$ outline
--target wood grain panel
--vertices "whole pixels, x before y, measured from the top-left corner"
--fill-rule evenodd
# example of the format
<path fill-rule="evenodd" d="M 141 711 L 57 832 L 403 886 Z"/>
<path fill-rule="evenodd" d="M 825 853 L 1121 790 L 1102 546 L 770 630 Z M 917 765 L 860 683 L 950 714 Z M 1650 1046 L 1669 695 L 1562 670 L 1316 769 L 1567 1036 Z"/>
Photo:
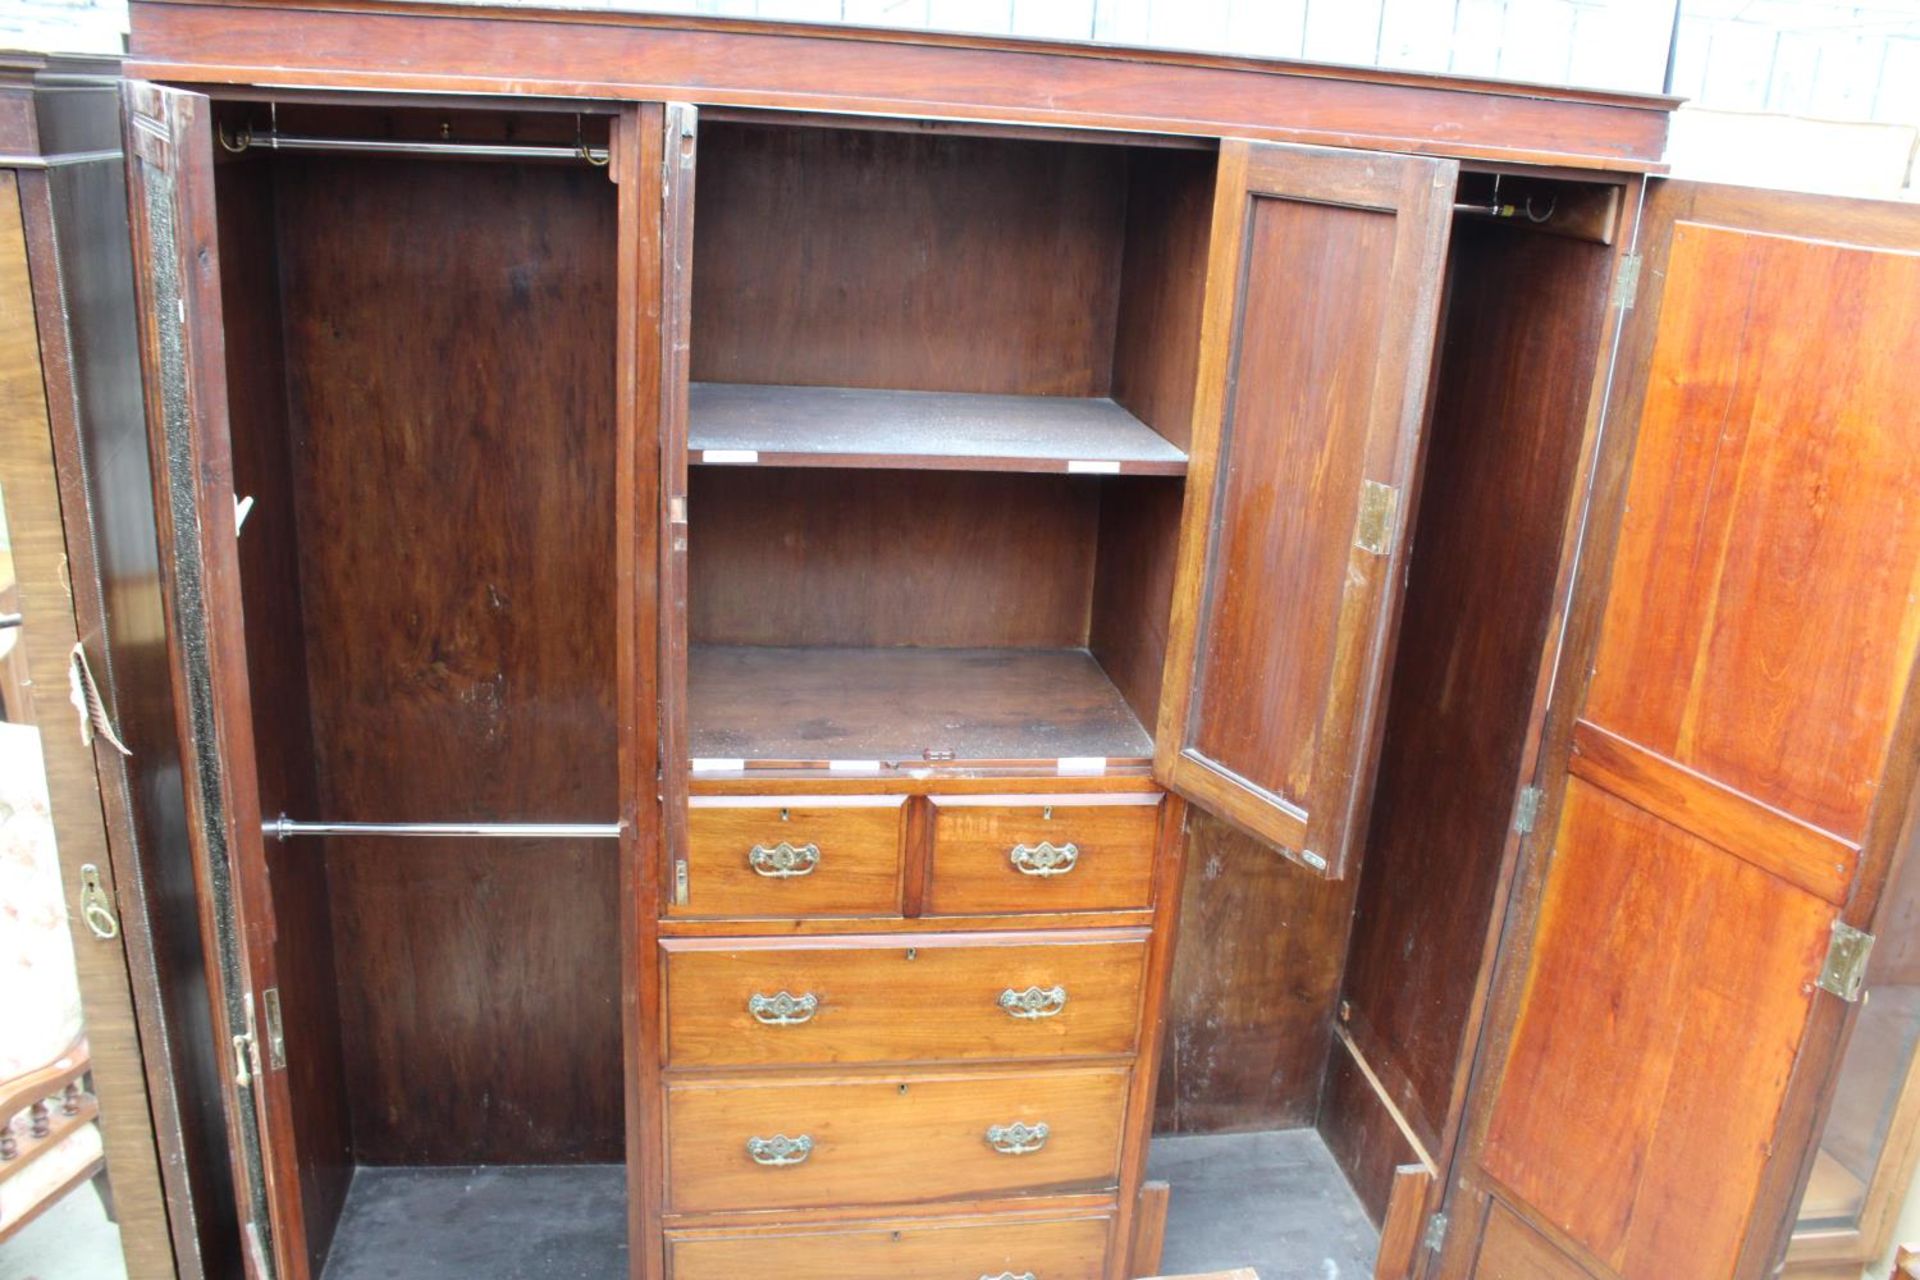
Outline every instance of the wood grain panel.
<path fill-rule="evenodd" d="M 896 915 L 900 909 L 905 796 L 846 798 L 795 796 L 733 798 L 716 804 L 711 797 L 694 798 L 689 812 L 688 901 L 669 905 L 668 914 L 675 917 L 717 916 L 788 918 L 813 915 Z M 757 848 L 777 849 L 780 844 L 813 849 L 817 859 L 805 873 L 781 877 L 757 870 L 749 855 Z"/>
<path fill-rule="evenodd" d="M 1515 1030 L 1481 1162 L 1490 1175 L 1620 1274 L 1690 1279 L 1726 1275 L 1725 1241 L 1742 1238 L 1807 1020 L 1833 907 L 1576 778 L 1569 783 L 1520 1022 Z"/>
<path fill-rule="evenodd" d="M 1162 799 L 1156 794 L 1127 802 L 1118 796 L 933 797 L 933 862 L 924 911 L 931 915 L 1142 909 L 1151 905 L 1154 861 Z M 1010 858 L 1015 845 L 1038 846 L 1042 841 L 1059 849 L 1071 845 L 1077 856 L 1072 868 L 1048 876 L 1021 871 Z"/>
<path fill-rule="evenodd" d="M 1122 1114 L 1130 1073 L 1116 1066 L 1016 1073 L 907 1075 L 878 1078 L 750 1080 L 669 1083 L 667 1097 L 668 1201 L 670 1213 L 920 1203 L 1008 1193 L 1055 1193 L 1104 1189 L 1117 1184 Z M 749 1137 L 810 1136 L 814 1149 L 803 1163 L 787 1167 L 758 1166 L 746 1151 Z M 988 1128 L 1018 1124 L 1048 1126 L 1045 1144 L 1025 1155 L 1002 1154 L 985 1140 Z"/>
<path fill-rule="evenodd" d="M 1364 1072 L 1350 1043 L 1341 1036 L 1331 1048 L 1327 1067 L 1325 1091 L 1315 1126 L 1376 1227 L 1385 1225 L 1398 1178 L 1399 1168 L 1418 1163 L 1423 1157 L 1401 1130 L 1381 1093 Z"/>
<path fill-rule="evenodd" d="M 1195 807 L 1189 810 L 1188 848 L 1155 1113 L 1156 1132 L 1199 1133 L 1302 1127 L 1315 1122 L 1330 1045 L 1353 883 L 1310 877 L 1257 841 Z"/>
<path fill-rule="evenodd" d="M 1109 1216 L 1091 1216 L 1066 1219 L 904 1220 L 897 1223 L 809 1230 L 778 1228 L 748 1235 L 669 1234 L 672 1280 L 737 1280 L 741 1277 L 777 1274 L 783 1280 L 895 1280 L 909 1276 L 952 1274 L 965 1277 L 1033 1274 L 1053 1280 L 1101 1280 L 1112 1222 Z"/>
<path fill-rule="evenodd" d="M 932 1061 L 1126 1054 L 1137 1044 L 1146 946 L 1143 930 L 1101 932 L 874 936 L 819 939 L 798 943 L 777 938 L 664 941 L 666 1003 L 664 1042 L 667 1063 L 676 1068 L 735 1065 Z M 815 995 L 818 1011 L 801 1025 L 762 1025 L 748 1010 L 752 995 Z M 1065 989 L 1066 1003 L 1052 1017 L 1014 1017 L 998 1003 L 1004 991 L 1024 992 L 1033 987 Z"/>
<path fill-rule="evenodd" d="M 1572 773 L 1651 814 L 1721 848 L 1835 905 L 1843 904 L 1858 863 L 1857 847 L 1582 720 L 1575 728 L 1569 767 Z"/>
<path fill-rule="evenodd" d="M 215 167 L 226 340 L 227 402 L 233 453 L 233 491 L 254 501 L 237 548 L 244 604 L 248 671 L 261 806 L 264 813 L 319 814 L 300 581 L 297 512 L 289 441 L 272 165 L 246 162 Z M 326 1258 L 352 1173 L 350 1094 L 346 1081 L 327 866 L 310 846 L 263 845 L 273 895 L 276 962 L 285 1035 L 298 1050 L 288 1057 L 290 1110 L 295 1129 L 309 1262 L 317 1275 Z"/>
<path fill-rule="evenodd" d="M 1920 452 L 1895 424 L 1910 420 L 1911 371 L 1920 358 L 1920 255 L 1682 222 L 1674 227 L 1626 514 L 1585 717 L 1596 725 L 1848 841 L 1862 837 L 1920 638 L 1920 507 L 1908 500 L 1920 485 Z M 1846 661 L 1834 661 L 1835 627 L 1844 618 Z"/>
<path fill-rule="evenodd" d="M 786 645 L 1079 647 L 1087 642 L 1101 482 L 1085 477 L 1039 475 L 701 467 L 689 476 L 689 635 L 694 644 Z"/>
<path fill-rule="evenodd" d="M 1394 232 L 1391 213 L 1256 197 L 1249 218 L 1241 330 L 1236 334 L 1232 415 L 1222 431 L 1213 574 L 1239 577 L 1232 587 L 1211 581 L 1192 746 L 1269 792 L 1302 803 L 1312 784 L 1316 733 L 1333 677 L 1336 633 L 1323 625 L 1276 633 L 1274 615 L 1337 616 L 1346 587 L 1351 521 L 1363 477 L 1364 433 L 1326 429 L 1327 421 L 1362 417 L 1373 388 Z M 1313 326 L 1297 326 L 1296 319 L 1321 297 L 1344 300 Z"/>
<path fill-rule="evenodd" d="M 277 195 L 305 616 L 321 805 L 330 819 L 607 821 L 617 816 L 613 586 L 615 190 L 598 171 L 529 166 L 316 159 L 281 163 Z M 364 1163 L 510 1163 L 621 1158 L 617 859 L 612 847 L 493 841 L 441 844 L 367 839 L 328 842 L 356 1151 Z"/>
<path fill-rule="evenodd" d="M 1112 373 L 1113 398 L 1184 451 L 1191 438 L 1217 157 L 1212 152 L 1148 151 L 1135 151 L 1129 161 L 1126 233 Z"/>
<path fill-rule="evenodd" d="M 1124 226 L 1126 153 L 1118 148 L 1000 139 L 719 123 L 701 131 L 693 291 L 692 372 L 696 381 L 816 385 L 1039 395 L 1105 396 L 1109 389 Z"/>
<path fill-rule="evenodd" d="M 1177 479 L 1111 479 L 1100 486 L 1100 520 L 1088 638 L 1090 649 L 1143 725 L 1157 724 L 1165 667 L 1184 489 Z"/>
<path fill-rule="evenodd" d="M 131 73 L 201 82 L 244 82 L 580 95 L 968 119 L 1084 125 L 1271 139 L 1634 170 L 1660 166 L 1672 99 L 1418 74 L 1163 50 L 1130 50 L 998 37 L 736 23 L 678 15 L 599 13 L 564 18 L 509 9 L 421 9 L 409 4 L 332 4 L 291 13 L 250 5 L 143 2 L 133 6 Z"/>
<path fill-rule="evenodd" d="M 1608 254 L 1599 246 L 1478 224 L 1456 227 L 1420 505 L 1409 551 L 1409 574 L 1342 994 L 1353 1013 L 1351 1030 L 1422 1142 L 1438 1150 L 1459 1090 L 1463 1053 L 1471 1052 L 1470 1017 L 1484 969 L 1488 935 L 1547 632 L 1573 475 L 1584 435 L 1607 292 Z"/>
<path fill-rule="evenodd" d="M 1473 1280 L 1592 1280 L 1591 1275 L 1504 1204 L 1496 1200 L 1489 1207 L 1485 1233 L 1472 1275 Z"/>

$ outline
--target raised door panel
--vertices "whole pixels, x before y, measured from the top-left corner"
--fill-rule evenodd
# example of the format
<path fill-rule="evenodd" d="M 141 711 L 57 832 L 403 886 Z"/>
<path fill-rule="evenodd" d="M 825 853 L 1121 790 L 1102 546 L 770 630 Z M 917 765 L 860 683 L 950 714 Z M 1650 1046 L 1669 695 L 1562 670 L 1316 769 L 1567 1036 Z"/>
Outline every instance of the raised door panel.
<path fill-rule="evenodd" d="M 200 925 L 207 956 L 212 1036 L 228 1065 L 223 1101 L 243 1239 L 241 1252 L 248 1275 L 302 1278 L 317 1268 L 310 1252 L 286 1062 L 254 1044 L 256 993 L 277 988 L 276 924 L 264 858 L 242 617 L 215 195 L 211 108 L 203 96 L 131 80 L 121 87 L 143 395 L 154 481 L 165 620 Z"/>
<path fill-rule="evenodd" d="M 1911 210 L 1668 183 L 1651 197 L 1641 236 L 1650 286 L 1629 326 L 1613 426 L 1633 442 L 1630 469 L 1617 472 L 1611 575 L 1577 611 L 1567 660 L 1592 674 L 1562 713 L 1567 774 L 1524 971 L 1511 979 L 1499 1069 L 1477 1095 L 1473 1179 L 1595 1275 L 1670 1280 L 1762 1274 L 1781 1249 L 1845 1022 L 1845 1004 L 1816 989 L 1836 921 L 1866 927 L 1911 810 L 1920 711 L 1912 694 L 1920 600 L 1920 440 L 1907 388 L 1920 357 L 1920 217 Z M 1484 1250 L 1474 1275 L 1504 1275 Z"/>
<path fill-rule="evenodd" d="M 1338 876 L 1371 773 L 1376 718 L 1397 604 L 1402 529 L 1411 497 L 1456 166 L 1446 161 L 1231 142 L 1221 152 L 1186 507 L 1155 762 L 1159 779 L 1318 871 Z"/>

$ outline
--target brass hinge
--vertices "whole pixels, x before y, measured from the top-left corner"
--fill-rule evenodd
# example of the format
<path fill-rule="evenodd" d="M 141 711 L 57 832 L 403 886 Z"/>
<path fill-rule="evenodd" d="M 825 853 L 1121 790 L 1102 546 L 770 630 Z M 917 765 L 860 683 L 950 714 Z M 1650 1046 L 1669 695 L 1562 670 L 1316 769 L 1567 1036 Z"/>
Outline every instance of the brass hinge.
<path fill-rule="evenodd" d="M 255 1021 L 254 1000 L 251 993 L 247 993 L 244 998 L 246 1028 L 244 1032 L 234 1034 L 231 1038 L 234 1061 L 234 1082 L 239 1089 L 250 1090 L 259 1074 L 255 1033 Z"/>
<path fill-rule="evenodd" d="M 1398 492 L 1396 488 L 1367 479 L 1363 482 L 1354 542 L 1359 548 L 1375 555 L 1390 555 L 1393 548 L 1395 514 L 1397 506 Z"/>
<path fill-rule="evenodd" d="M 267 1039 L 269 1067 L 276 1070 L 284 1070 L 286 1066 L 286 1057 L 281 1008 L 280 994 L 277 988 L 268 988 L 262 994 L 262 1005 Z"/>
<path fill-rule="evenodd" d="M 1429 1217 L 1424 1237 L 1424 1246 L 1428 1251 L 1439 1252 L 1444 1244 L 1449 1224 L 1448 1216 L 1443 1212 L 1437 1212 Z"/>
<path fill-rule="evenodd" d="M 1846 925 L 1843 921 L 1835 920 L 1832 926 L 1829 948 L 1816 985 L 1850 1003 L 1860 1000 L 1865 984 L 1867 964 L 1876 936 Z"/>
<path fill-rule="evenodd" d="M 1544 797 L 1543 789 L 1536 786 L 1528 786 L 1521 791 L 1516 807 L 1514 826 L 1517 833 L 1524 835 L 1529 834 L 1534 830 Z"/>
<path fill-rule="evenodd" d="M 673 865 L 673 903 L 677 906 L 687 906 L 689 901 L 689 870 L 688 861 L 684 858 L 675 858 Z"/>
<path fill-rule="evenodd" d="M 1642 254 L 1630 253 L 1620 259 L 1617 266 L 1613 289 L 1613 303 L 1621 311 L 1632 310 L 1636 304 L 1643 263 Z"/>

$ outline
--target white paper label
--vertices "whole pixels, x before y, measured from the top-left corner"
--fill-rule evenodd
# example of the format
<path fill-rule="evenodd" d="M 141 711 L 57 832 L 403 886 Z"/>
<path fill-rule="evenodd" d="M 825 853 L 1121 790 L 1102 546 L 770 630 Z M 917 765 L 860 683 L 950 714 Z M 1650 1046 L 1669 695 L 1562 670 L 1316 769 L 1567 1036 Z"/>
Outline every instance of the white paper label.
<path fill-rule="evenodd" d="M 711 464 L 741 464 L 750 465 L 758 463 L 759 455 L 756 450 L 724 449 L 708 449 L 701 452 L 702 463 Z"/>
<path fill-rule="evenodd" d="M 1107 761 L 1105 757 L 1063 757 L 1057 761 L 1057 771 L 1060 775 L 1073 776 L 1096 776 L 1106 773 Z"/>
<path fill-rule="evenodd" d="M 1068 474 L 1118 474 L 1122 467 L 1118 461 L 1104 460 L 1068 460 L 1066 467 Z"/>
<path fill-rule="evenodd" d="M 745 767 L 745 760 L 736 758 L 692 758 L 691 768 L 694 773 L 717 772 L 734 772 L 743 771 Z"/>

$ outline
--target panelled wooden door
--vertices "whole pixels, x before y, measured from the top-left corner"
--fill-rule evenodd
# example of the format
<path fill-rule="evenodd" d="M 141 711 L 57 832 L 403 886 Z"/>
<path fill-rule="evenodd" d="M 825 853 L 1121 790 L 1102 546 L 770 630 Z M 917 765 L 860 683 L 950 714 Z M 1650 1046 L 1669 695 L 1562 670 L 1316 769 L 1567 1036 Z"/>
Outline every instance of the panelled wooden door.
<path fill-rule="evenodd" d="M 1220 150 L 1193 437 L 1154 771 L 1161 781 L 1325 875 L 1343 875 L 1357 814 L 1369 787 L 1402 571 L 1404 530 L 1412 501 L 1457 164 L 1428 158 L 1229 141 Z"/>
<path fill-rule="evenodd" d="M 262 843 L 239 577 L 214 191 L 211 107 L 206 96 L 129 81 L 123 87 L 124 126 L 144 396 L 152 456 L 165 611 L 202 932 L 209 961 L 213 1034 L 228 1051 L 225 1108 L 248 1275 L 262 1278 L 306 1276 L 309 1268 L 285 1064 L 256 1032 L 264 1016 L 259 993 L 278 990 L 277 935 Z"/>
<path fill-rule="evenodd" d="M 1850 1006 L 1817 986 L 1836 921 L 1867 927 L 1896 853 L 1912 841 L 1920 703 L 1913 690 L 1920 621 L 1920 423 L 1911 392 L 1920 354 L 1920 209 L 1670 183 L 1655 187 L 1640 231 L 1645 275 L 1623 342 L 1587 557 L 1594 579 L 1576 602 L 1548 758 L 1559 798 L 1534 838 L 1509 936 L 1532 941 L 1509 949 L 1475 1092 L 1441 1274 L 1456 1277 L 1554 1276 L 1686 1280 L 1764 1275 L 1783 1249 Z"/>

